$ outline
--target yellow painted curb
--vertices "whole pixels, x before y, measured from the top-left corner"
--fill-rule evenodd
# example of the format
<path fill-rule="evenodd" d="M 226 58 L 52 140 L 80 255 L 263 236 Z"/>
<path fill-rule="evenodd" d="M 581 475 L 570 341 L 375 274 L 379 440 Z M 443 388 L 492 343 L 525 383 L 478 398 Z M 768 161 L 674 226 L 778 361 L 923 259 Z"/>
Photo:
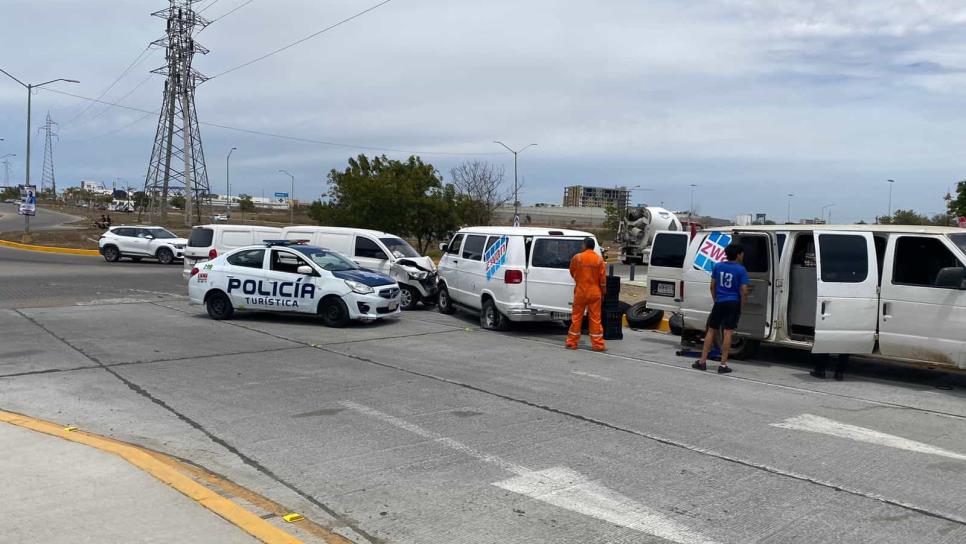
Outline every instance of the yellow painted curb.
<path fill-rule="evenodd" d="M 100 256 L 99 250 L 90 250 L 69 248 L 65 248 L 50 246 L 44 246 L 18 243 L 5 240 L 0 240 L 0 246 L 4 246 L 17 249 L 53 253 L 78 255 L 93 256 Z"/>
<path fill-rule="evenodd" d="M 68 427 L 10 412 L 0 411 L 0 421 L 92 447 L 96 449 L 117 455 L 192 499 L 265 544 L 302 544 L 302 541 L 276 527 L 232 501 L 218 494 L 160 461 L 144 450 L 137 447 L 81 431 L 72 430 Z"/>
<path fill-rule="evenodd" d="M 670 333 L 669 318 L 665 316 L 662 319 L 660 323 L 654 330 L 665 333 Z"/>

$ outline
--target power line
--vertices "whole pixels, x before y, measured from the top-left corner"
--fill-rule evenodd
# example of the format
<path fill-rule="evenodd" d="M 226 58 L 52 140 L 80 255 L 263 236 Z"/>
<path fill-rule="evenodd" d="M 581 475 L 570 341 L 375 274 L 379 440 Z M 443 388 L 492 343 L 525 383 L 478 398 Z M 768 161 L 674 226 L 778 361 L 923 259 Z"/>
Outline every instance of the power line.
<path fill-rule="evenodd" d="M 122 72 L 98 97 L 99 100 L 105 97 L 117 84 L 122 79 L 138 64 L 144 60 L 142 57 L 153 47 L 149 44 L 145 49 L 140 52 L 137 56 Z M 69 120 L 68 120 L 66 124 L 70 124 L 87 113 L 94 104 L 95 103 L 91 102 L 77 114 Z"/>
<path fill-rule="evenodd" d="M 501 155 L 501 152 L 462 152 L 440 151 L 425 151 L 352 144 L 294 136 L 231 126 L 212 122 L 199 121 L 199 124 L 232 131 L 280 139 L 351 149 L 412 154 L 417 155 L 464 156 L 478 156 Z M 160 111 L 152 111 L 122 104 L 95 99 L 51 88 L 43 88 L 42 90 L 83 100 L 92 101 L 110 106 L 152 115 L 159 115 Z"/>
<path fill-rule="evenodd" d="M 155 112 L 149 112 L 133 121 L 101 134 L 81 140 L 80 142 L 84 143 L 110 136 L 139 123 L 145 120 L 153 117 L 157 115 Z"/>
<path fill-rule="evenodd" d="M 245 7 L 256 0 L 247 0 L 247 1 L 216 18 L 211 21 L 212 24 L 228 16 Z M 203 29 L 199 33 L 205 30 Z"/>
<path fill-rule="evenodd" d="M 256 58 L 219 73 L 208 79 L 214 79 L 270 57 L 316 37 L 348 22 L 377 9 L 393 0 L 383 0 L 383 1 L 351 16 L 341 20 L 318 31 L 289 44 Z"/>

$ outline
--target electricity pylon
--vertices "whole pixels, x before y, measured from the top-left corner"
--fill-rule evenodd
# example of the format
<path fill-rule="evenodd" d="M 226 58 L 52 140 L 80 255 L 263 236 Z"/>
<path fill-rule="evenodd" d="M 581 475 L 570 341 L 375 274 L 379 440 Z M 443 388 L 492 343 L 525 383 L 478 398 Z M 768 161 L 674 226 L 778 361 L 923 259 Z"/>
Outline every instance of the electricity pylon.
<path fill-rule="evenodd" d="M 55 200 L 57 195 L 54 170 L 53 153 L 53 138 L 59 138 L 56 132 L 58 124 L 52 121 L 48 111 L 46 118 L 45 124 L 39 129 L 45 131 L 45 140 L 44 157 L 41 187 L 41 195 L 47 186 L 51 187 Z"/>

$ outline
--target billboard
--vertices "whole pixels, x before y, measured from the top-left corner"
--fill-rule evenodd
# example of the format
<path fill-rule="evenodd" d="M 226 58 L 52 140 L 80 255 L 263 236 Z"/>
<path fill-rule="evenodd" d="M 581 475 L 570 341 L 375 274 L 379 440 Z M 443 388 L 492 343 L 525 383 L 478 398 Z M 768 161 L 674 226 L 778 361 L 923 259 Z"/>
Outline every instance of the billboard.
<path fill-rule="evenodd" d="M 36 207 L 37 189 L 35 185 L 20 185 L 21 200 L 19 208 L 19 215 L 34 216 L 36 215 Z"/>

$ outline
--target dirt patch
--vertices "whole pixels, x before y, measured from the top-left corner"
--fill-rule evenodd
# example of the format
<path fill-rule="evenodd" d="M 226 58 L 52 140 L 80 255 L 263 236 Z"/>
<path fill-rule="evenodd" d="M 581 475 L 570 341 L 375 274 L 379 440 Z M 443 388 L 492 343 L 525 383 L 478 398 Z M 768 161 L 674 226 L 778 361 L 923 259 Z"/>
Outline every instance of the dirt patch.
<path fill-rule="evenodd" d="M 102 229 L 64 229 L 62 230 L 53 230 L 33 231 L 29 233 L 29 241 L 24 240 L 22 231 L 8 231 L 0 233 L 0 239 L 20 243 L 27 243 L 36 245 L 77 249 L 98 250 L 97 240 L 103 231 Z"/>
<path fill-rule="evenodd" d="M 644 287 L 633 285 L 629 285 L 625 283 L 621 285 L 620 297 L 619 297 L 622 302 L 626 302 L 632 304 L 645 300 L 646 290 Z"/>

